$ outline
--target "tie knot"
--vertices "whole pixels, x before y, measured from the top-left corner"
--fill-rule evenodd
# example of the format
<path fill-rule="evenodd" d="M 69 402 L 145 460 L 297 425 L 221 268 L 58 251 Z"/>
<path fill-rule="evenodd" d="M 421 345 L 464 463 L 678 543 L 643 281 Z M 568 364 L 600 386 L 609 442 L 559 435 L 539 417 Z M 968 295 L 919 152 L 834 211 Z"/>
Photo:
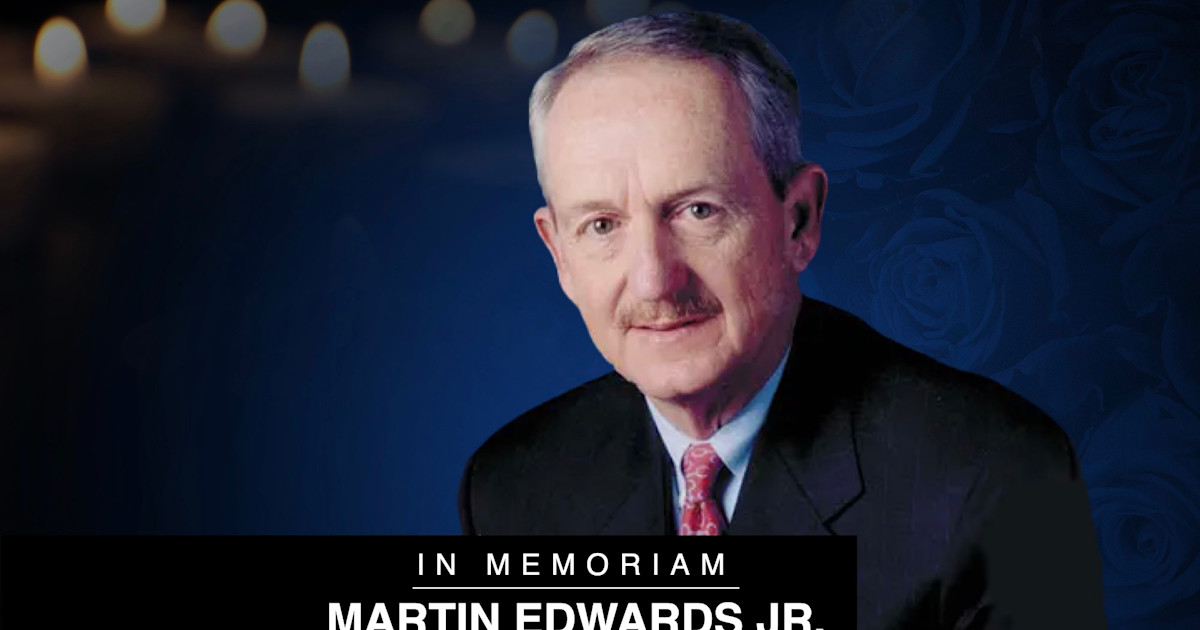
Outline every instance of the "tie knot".
<path fill-rule="evenodd" d="M 710 444 L 703 442 L 698 442 L 690 445 L 684 452 L 682 464 L 682 468 L 686 483 L 686 502 L 699 502 L 711 498 L 713 486 L 717 475 L 723 466 L 723 462 Z"/>

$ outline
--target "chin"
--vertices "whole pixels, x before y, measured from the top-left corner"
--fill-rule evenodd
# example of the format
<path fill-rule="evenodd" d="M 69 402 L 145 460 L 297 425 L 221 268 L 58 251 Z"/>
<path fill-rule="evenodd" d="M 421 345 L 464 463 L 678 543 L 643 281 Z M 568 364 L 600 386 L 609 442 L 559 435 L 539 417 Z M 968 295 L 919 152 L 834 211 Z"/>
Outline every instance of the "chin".
<path fill-rule="evenodd" d="M 666 362 L 647 362 L 617 370 L 622 376 L 637 386 L 642 393 L 653 398 L 668 400 L 691 396 L 702 393 L 710 389 L 719 382 L 720 371 L 715 369 L 710 360 L 689 360 Z"/>

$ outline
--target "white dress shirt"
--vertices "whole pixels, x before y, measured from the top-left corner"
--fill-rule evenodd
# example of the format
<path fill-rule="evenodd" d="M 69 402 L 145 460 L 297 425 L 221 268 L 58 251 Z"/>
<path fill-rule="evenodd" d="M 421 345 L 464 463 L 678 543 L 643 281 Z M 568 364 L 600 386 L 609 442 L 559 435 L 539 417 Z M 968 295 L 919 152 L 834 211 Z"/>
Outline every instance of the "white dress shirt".
<path fill-rule="evenodd" d="M 706 440 L 695 440 L 678 429 L 658 411 L 654 404 L 647 398 L 647 403 L 654 422 L 672 461 L 672 490 L 676 528 L 679 521 L 680 511 L 686 489 L 681 463 L 685 450 L 694 442 L 709 442 L 726 466 L 716 480 L 714 495 L 720 501 L 726 521 L 731 520 L 750 457 L 754 441 L 765 421 L 768 409 L 779 384 L 790 350 L 790 345 L 773 373 L 756 394 L 733 418 Z"/>

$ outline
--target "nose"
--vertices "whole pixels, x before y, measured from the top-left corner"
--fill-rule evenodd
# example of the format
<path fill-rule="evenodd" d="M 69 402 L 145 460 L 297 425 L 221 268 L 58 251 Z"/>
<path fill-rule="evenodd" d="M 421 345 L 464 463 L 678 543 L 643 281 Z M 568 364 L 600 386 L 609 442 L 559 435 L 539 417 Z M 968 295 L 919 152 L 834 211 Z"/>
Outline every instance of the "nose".
<path fill-rule="evenodd" d="M 631 228 L 630 265 L 627 281 L 629 290 L 633 297 L 646 302 L 671 300 L 687 286 L 689 271 L 669 230 L 656 220 L 646 220 Z"/>

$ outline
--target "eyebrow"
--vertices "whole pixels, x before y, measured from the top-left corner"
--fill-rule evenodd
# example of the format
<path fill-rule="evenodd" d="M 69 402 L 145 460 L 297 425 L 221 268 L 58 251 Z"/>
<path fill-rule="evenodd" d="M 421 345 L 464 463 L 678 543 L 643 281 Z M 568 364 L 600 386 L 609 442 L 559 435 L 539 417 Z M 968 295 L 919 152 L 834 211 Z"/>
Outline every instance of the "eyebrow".
<path fill-rule="evenodd" d="M 562 209 L 551 206 L 552 210 L 561 213 L 563 217 L 568 219 L 585 213 L 585 212 L 609 209 L 615 208 L 611 202 L 600 200 L 592 200 L 574 204 Z"/>
<path fill-rule="evenodd" d="M 708 192 L 718 195 L 725 200 L 730 200 L 731 196 L 725 188 L 703 184 L 691 186 L 669 194 L 655 204 L 659 209 L 671 207 L 675 205 L 685 198 L 704 192 Z M 564 219 L 569 219 L 589 211 L 608 210 L 615 208 L 615 204 L 609 201 L 599 200 L 591 200 L 572 204 L 561 210 Z M 556 212 L 560 210 L 552 207 Z"/>

